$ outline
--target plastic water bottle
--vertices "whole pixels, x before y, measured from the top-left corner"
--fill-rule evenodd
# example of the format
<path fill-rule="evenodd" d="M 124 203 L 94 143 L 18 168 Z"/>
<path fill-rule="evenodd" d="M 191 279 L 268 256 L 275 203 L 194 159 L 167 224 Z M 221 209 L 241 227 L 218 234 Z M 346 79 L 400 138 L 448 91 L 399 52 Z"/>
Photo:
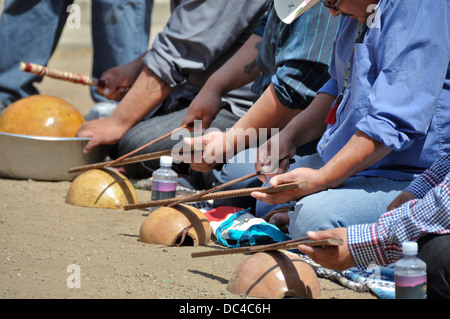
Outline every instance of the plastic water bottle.
<path fill-rule="evenodd" d="M 426 263 L 417 257 L 418 250 L 418 246 L 416 242 L 404 242 L 402 245 L 403 258 L 402 258 L 396 262 L 394 267 L 395 273 L 395 293 L 396 299 L 427 299 L 427 286 L 426 267 Z"/>
<path fill-rule="evenodd" d="M 172 157 L 168 156 L 162 156 L 160 159 L 160 168 L 155 171 L 152 176 L 153 177 L 152 186 L 152 200 L 159 200 L 163 199 L 172 198 L 176 196 L 177 181 L 178 177 L 177 173 L 171 169 L 172 163 Z"/>

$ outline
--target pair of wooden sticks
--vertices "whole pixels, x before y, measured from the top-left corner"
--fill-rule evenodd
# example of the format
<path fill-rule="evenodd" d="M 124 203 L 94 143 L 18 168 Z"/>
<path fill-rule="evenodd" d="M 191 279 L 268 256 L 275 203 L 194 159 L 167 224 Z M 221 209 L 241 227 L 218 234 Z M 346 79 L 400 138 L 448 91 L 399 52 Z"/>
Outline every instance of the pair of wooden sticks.
<path fill-rule="evenodd" d="M 249 246 L 232 248 L 227 248 L 212 250 L 191 253 L 192 258 L 213 256 L 222 255 L 236 254 L 241 253 L 248 253 L 266 251 L 274 250 L 291 249 L 296 249 L 300 244 L 315 247 L 330 247 L 339 246 L 343 244 L 343 240 L 341 239 L 335 238 L 319 240 L 312 240 L 307 237 L 299 238 L 270 244 Z"/>
<path fill-rule="evenodd" d="M 91 164 L 73 167 L 68 170 L 68 173 L 72 173 L 84 171 L 91 169 L 111 167 L 123 165 L 145 161 L 154 159 L 159 158 L 162 156 L 171 156 L 171 150 L 166 150 L 149 153 L 135 156 L 131 156 L 139 151 L 156 143 L 170 136 L 174 133 L 188 127 L 188 125 L 182 125 L 174 130 L 156 139 L 151 141 L 136 149 L 114 160 Z M 191 151 L 199 151 L 202 149 L 197 149 L 194 147 Z"/>
<path fill-rule="evenodd" d="M 192 195 L 183 197 L 165 199 L 141 203 L 126 205 L 123 208 L 127 210 L 152 207 L 165 206 L 171 207 L 183 203 L 199 201 L 204 201 L 214 199 L 220 199 L 233 197 L 248 196 L 253 192 L 274 193 L 284 191 L 299 189 L 307 186 L 309 182 L 297 182 L 284 184 L 275 186 L 257 187 L 233 190 L 218 192 L 217 191 L 240 182 L 257 176 L 261 174 L 261 171 L 248 174 L 217 186 Z M 292 164 L 295 161 L 291 160 Z"/>

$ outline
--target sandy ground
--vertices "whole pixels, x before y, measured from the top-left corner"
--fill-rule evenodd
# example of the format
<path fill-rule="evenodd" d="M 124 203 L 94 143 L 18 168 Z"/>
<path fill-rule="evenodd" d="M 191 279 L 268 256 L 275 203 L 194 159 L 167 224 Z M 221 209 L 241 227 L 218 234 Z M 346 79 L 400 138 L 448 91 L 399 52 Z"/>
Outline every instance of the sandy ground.
<path fill-rule="evenodd" d="M 142 299 L 205 299 L 209 300 L 248 299 L 245 295 L 234 295 L 227 291 L 227 285 L 232 273 L 250 255 L 240 254 L 199 258 L 191 258 L 191 252 L 211 249 L 218 246 L 212 242 L 207 246 L 197 247 L 168 247 L 146 244 L 138 241 L 139 228 L 148 211 L 144 210 L 127 211 L 73 206 L 65 203 L 65 198 L 71 182 L 43 182 L 27 180 L 0 179 L 0 299 L 41 299 L 45 298 L 56 299 Z M 93 104 L 87 87 L 46 78 L 39 86 L 41 94 L 55 95 L 72 103 L 85 115 Z M 86 74 L 90 73 L 91 51 L 87 48 L 59 48 L 48 66 Z M 321 299 L 377 299 L 372 294 L 355 292 L 327 279 L 319 278 L 322 290 Z M 139 201 L 150 200 L 150 191 L 137 190 Z M 76 282 L 72 280 L 79 273 L 80 287 L 73 287 Z"/>

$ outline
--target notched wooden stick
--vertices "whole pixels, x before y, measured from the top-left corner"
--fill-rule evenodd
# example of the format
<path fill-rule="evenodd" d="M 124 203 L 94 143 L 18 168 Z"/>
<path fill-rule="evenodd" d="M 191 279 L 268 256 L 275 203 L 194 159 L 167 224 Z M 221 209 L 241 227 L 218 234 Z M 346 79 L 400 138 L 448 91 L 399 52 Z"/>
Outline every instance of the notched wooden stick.
<path fill-rule="evenodd" d="M 192 253 L 191 256 L 193 258 L 223 255 L 243 253 L 259 252 L 264 251 L 276 250 L 291 249 L 295 249 L 301 244 L 315 247 L 320 246 L 326 246 L 330 247 L 342 245 L 344 240 L 335 238 L 331 239 L 326 239 L 313 241 L 308 238 L 303 238 L 300 240 L 295 240 L 277 243 L 264 245 L 258 245 L 245 247 L 229 248 L 197 252 Z"/>

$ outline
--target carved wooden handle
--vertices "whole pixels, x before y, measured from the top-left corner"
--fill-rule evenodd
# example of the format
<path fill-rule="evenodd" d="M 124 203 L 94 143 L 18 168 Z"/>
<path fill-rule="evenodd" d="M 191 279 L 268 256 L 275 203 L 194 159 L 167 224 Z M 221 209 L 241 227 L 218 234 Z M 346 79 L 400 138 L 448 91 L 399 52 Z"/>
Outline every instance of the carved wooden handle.
<path fill-rule="evenodd" d="M 104 86 L 104 82 L 86 75 L 79 74 L 61 70 L 49 68 L 44 66 L 32 63 L 25 62 L 21 62 L 20 66 L 20 70 L 37 75 L 42 76 L 47 76 L 52 78 L 70 82 L 80 84 L 91 86 L 100 86 L 100 87 Z"/>

